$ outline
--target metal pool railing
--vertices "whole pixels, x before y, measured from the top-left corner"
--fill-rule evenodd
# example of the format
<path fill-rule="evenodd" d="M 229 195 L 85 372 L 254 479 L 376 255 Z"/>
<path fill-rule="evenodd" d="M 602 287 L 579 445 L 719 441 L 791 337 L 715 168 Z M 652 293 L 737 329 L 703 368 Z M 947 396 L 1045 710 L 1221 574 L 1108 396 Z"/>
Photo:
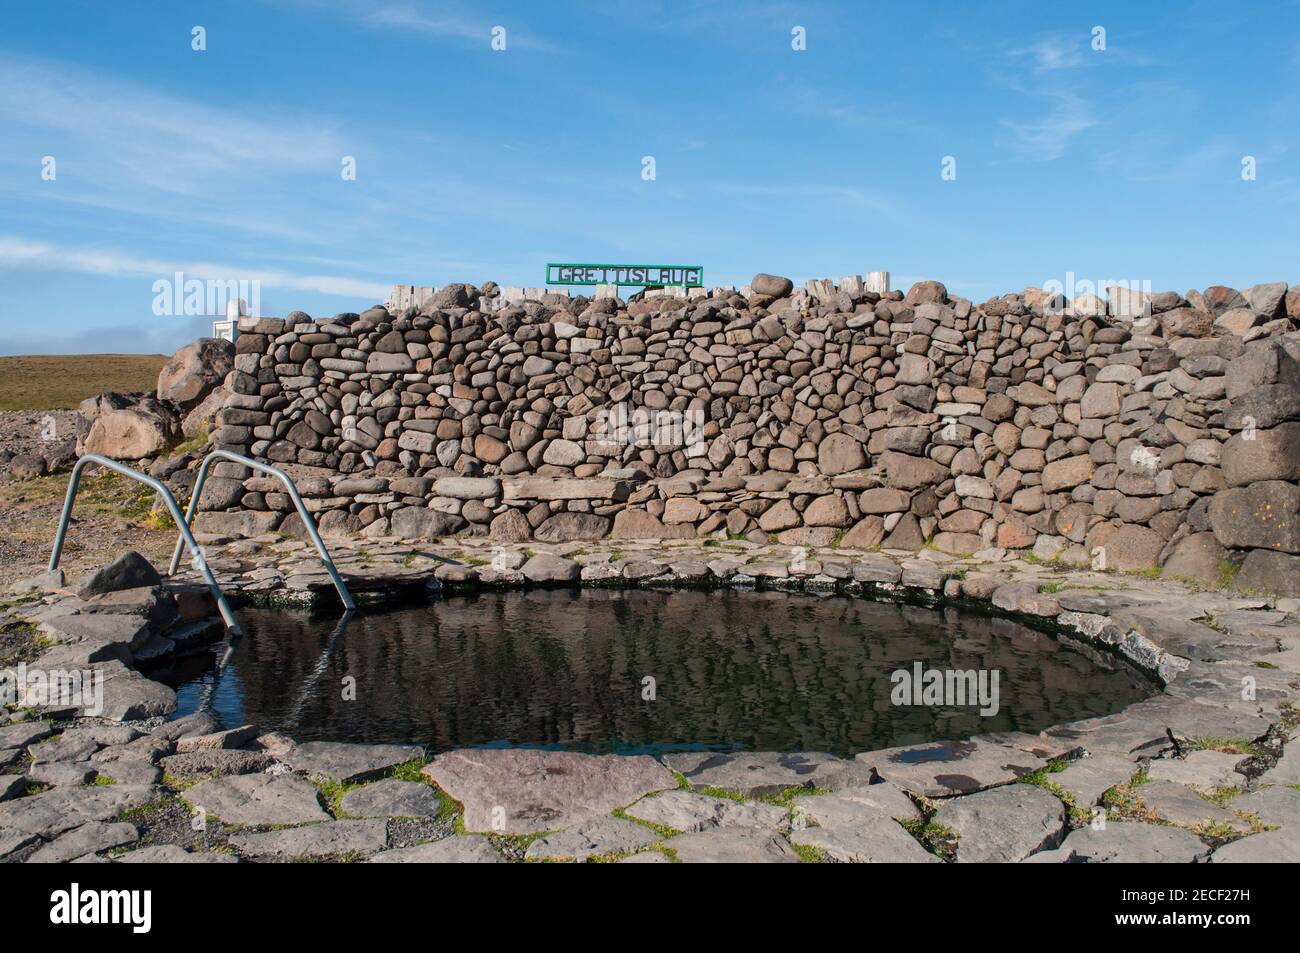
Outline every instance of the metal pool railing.
<path fill-rule="evenodd" d="M 292 480 L 285 472 L 273 466 L 228 450 L 216 449 L 209 452 L 201 464 L 182 526 L 182 537 L 178 539 L 171 561 L 169 573 L 174 573 L 178 565 L 183 545 L 189 537 L 188 527 L 197 509 L 210 464 L 216 459 L 223 459 L 243 465 L 276 477 L 283 483 L 309 535 L 317 550 L 345 608 L 351 610 L 356 608 L 355 603 L 334 564 L 314 522 Z"/>
<path fill-rule="evenodd" d="M 54 572 L 58 567 L 70 517 L 78 490 L 82 471 L 90 464 L 98 464 L 144 484 L 155 490 L 163 500 L 180 531 L 180 535 L 169 573 L 174 574 L 183 544 L 188 547 L 192 555 L 193 563 L 203 577 L 214 597 L 223 620 L 231 634 L 237 636 L 242 634 L 238 624 L 208 565 L 201 549 L 193 538 L 188 524 L 169 489 L 159 480 L 110 458 L 95 454 L 82 455 L 73 468 L 65 498 L 65 502 L 56 533 L 48 569 Z"/>

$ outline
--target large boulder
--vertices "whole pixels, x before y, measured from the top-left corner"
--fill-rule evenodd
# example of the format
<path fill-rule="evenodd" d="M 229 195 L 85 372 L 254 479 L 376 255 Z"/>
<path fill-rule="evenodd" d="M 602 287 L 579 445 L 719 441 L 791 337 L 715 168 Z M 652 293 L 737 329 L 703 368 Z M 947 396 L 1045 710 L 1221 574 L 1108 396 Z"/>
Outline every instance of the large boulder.
<path fill-rule="evenodd" d="M 1294 482 L 1300 479 L 1300 422 L 1288 422 L 1269 429 L 1252 430 L 1235 435 L 1228 440 L 1221 454 L 1223 475 L 1229 486 L 1242 486 L 1263 481 L 1281 480 Z"/>
<path fill-rule="evenodd" d="M 912 306 L 930 303 L 937 304 L 945 304 L 948 296 L 946 287 L 942 282 L 931 280 L 923 280 L 913 284 L 905 298 L 905 304 Z"/>
<path fill-rule="evenodd" d="M 1288 482 L 1273 480 L 1219 491 L 1211 500 L 1208 511 L 1209 521 L 1215 536 L 1223 546 L 1236 548 L 1258 548 L 1300 554 L 1300 487 Z"/>
<path fill-rule="evenodd" d="M 1207 585 L 1218 585 L 1221 579 L 1221 568 L 1228 554 L 1212 532 L 1189 534 L 1177 544 L 1163 566 L 1163 576 L 1192 580 Z"/>
<path fill-rule="evenodd" d="M 393 536 L 406 539 L 433 539 L 452 534 L 463 528 L 466 522 L 458 516 L 422 507 L 404 507 L 393 512 L 391 516 L 391 532 Z"/>
<path fill-rule="evenodd" d="M 825 475 L 835 475 L 859 469 L 866 465 L 867 458 L 862 444 L 847 433 L 835 433 L 824 438 L 819 445 L 817 452 L 819 469 Z"/>
<path fill-rule="evenodd" d="M 235 348 L 231 342 L 216 338 L 201 338 L 193 343 L 182 348 L 168 361 L 159 374 L 157 392 L 159 399 L 169 401 L 185 409 L 197 406 L 213 390 L 221 384 L 233 367 Z"/>
<path fill-rule="evenodd" d="M 549 517 L 535 531 L 535 538 L 544 542 L 556 543 L 583 540 L 588 541 L 601 539 L 609 532 L 610 520 L 606 517 L 593 514 L 572 512 L 562 512 Z"/>
<path fill-rule="evenodd" d="M 948 468 L 933 460 L 892 451 L 887 451 L 880 456 L 880 461 L 884 468 L 889 486 L 898 489 L 910 490 L 944 481 L 949 475 Z"/>
<path fill-rule="evenodd" d="M 1160 323 L 1166 337 L 1204 337 L 1211 333 L 1215 315 L 1189 307 L 1174 309 L 1159 315 Z"/>
<path fill-rule="evenodd" d="M 789 294 L 793 288 L 793 284 L 790 278 L 763 273 L 759 273 L 751 280 L 750 287 L 753 294 L 764 295 L 776 299 L 782 298 Z"/>
<path fill-rule="evenodd" d="M 1104 569 L 1124 572 L 1141 571 L 1155 568 L 1158 564 L 1158 559 L 1166 541 L 1147 526 L 1131 524 L 1101 523 L 1088 533 L 1087 544 L 1090 553 L 1100 549 L 1104 554 Z"/>
<path fill-rule="evenodd" d="M 186 413 L 182 422 L 182 433 L 187 440 L 212 432 L 215 426 L 216 415 L 221 411 L 230 395 L 230 391 L 223 385 L 212 390 L 205 398 Z"/>
<path fill-rule="evenodd" d="M 1292 598 L 1300 597 L 1300 556 L 1260 549 L 1256 549 L 1248 554 L 1233 582 L 1233 587 L 1239 590 L 1254 592 L 1268 592 L 1281 597 Z"/>
<path fill-rule="evenodd" d="M 181 432 L 178 418 L 170 408 L 151 397 L 147 397 L 132 405 L 119 407 L 102 401 L 82 445 L 83 452 L 99 454 L 119 460 L 136 460 L 157 455 L 178 440 Z"/>
<path fill-rule="evenodd" d="M 1243 294 L 1252 309 L 1261 315 L 1268 321 L 1285 315 L 1285 302 L 1287 291 L 1287 284 L 1283 282 L 1262 283 L 1243 290 Z"/>
<path fill-rule="evenodd" d="M 124 590 L 159 586 L 163 583 L 156 569 L 145 557 L 132 550 L 128 550 L 113 562 L 93 573 L 77 586 L 77 595 L 83 599 Z"/>

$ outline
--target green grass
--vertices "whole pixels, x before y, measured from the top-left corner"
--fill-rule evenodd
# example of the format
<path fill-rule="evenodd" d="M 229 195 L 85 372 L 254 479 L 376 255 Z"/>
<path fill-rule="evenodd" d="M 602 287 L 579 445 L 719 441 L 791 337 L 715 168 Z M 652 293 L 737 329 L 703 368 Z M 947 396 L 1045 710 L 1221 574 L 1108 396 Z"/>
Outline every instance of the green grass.
<path fill-rule="evenodd" d="M 658 835 L 661 840 L 676 836 L 684 832 L 669 826 L 660 824 L 638 818 L 627 814 L 625 809 L 621 808 L 612 812 L 613 816 L 636 824 L 652 831 Z"/>
<path fill-rule="evenodd" d="M 1259 757 L 1265 753 L 1263 749 L 1249 740 L 1209 736 L 1189 739 L 1191 744 L 1198 749 L 1215 751 L 1246 756 Z"/>
<path fill-rule="evenodd" d="M 822 848 L 810 845 L 802 845 L 791 842 L 792 847 L 803 863 L 827 863 L 827 852 Z"/>
<path fill-rule="evenodd" d="M 1240 569 L 1240 565 L 1225 557 L 1218 563 L 1217 570 L 1217 580 L 1219 588 L 1227 589 L 1231 587 Z"/>
<path fill-rule="evenodd" d="M 210 436 L 207 430 L 203 430 L 202 432 L 192 437 L 177 444 L 170 449 L 169 456 L 173 457 L 187 453 L 196 453 L 204 449 L 207 445 Z"/>
<path fill-rule="evenodd" d="M 1230 801 L 1242 793 L 1241 789 L 1234 786 L 1209 789 L 1193 789 L 1201 798 L 1218 806 L 1226 809 Z"/>

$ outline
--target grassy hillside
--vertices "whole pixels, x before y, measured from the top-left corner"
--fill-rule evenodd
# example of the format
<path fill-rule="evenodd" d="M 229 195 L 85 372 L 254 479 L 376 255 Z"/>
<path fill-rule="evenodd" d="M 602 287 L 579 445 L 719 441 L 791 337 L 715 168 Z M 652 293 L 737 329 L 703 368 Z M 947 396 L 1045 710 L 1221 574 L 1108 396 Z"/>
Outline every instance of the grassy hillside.
<path fill-rule="evenodd" d="M 0 411 L 76 408 L 82 400 L 105 391 L 141 391 L 155 389 L 159 372 L 168 358 L 163 355 L 108 355 L 68 355 L 0 357 Z"/>

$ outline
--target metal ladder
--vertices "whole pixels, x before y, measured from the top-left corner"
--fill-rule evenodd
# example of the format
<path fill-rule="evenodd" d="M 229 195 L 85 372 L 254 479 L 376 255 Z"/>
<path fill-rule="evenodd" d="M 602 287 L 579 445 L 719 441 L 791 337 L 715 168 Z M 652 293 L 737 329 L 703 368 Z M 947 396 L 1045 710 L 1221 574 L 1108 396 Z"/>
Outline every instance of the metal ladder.
<path fill-rule="evenodd" d="M 169 574 L 174 574 L 182 545 L 189 547 L 194 565 L 201 574 L 215 599 L 222 618 L 232 636 L 239 636 L 242 632 L 227 601 L 221 592 L 201 549 L 194 539 L 187 522 L 169 489 L 159 480 L 110 458 L 95 454 L 88 454 L 81 457 L 73 468 L 48 567 L 51 572 L 58 568 L 64 542 L 82 471 L 91 464 L 98 464 L 144 484 L 155 490 L 163 500 L 180 531 L 180 536 Z"/>
<path fill-rule="evenodd" d="M 317 550 L 346 610 L 354 610 L 356 605 L 334 564 L 311 516 L 307 510 L 291 478 L 283 470 L 225 449 L 214 449 L 208 453 L 201 464 L 183 522 L 178 520 L 182 533 L 175 546 L 168 574 L 174 574 L 178 566 L 183 545 L 189 544 L 193 548 L 189 525 L 197 509 L 210 465 L 216 459 L 223 459 L 243 465 L 276 477 L 283 483 L 307 531 Z"/>

